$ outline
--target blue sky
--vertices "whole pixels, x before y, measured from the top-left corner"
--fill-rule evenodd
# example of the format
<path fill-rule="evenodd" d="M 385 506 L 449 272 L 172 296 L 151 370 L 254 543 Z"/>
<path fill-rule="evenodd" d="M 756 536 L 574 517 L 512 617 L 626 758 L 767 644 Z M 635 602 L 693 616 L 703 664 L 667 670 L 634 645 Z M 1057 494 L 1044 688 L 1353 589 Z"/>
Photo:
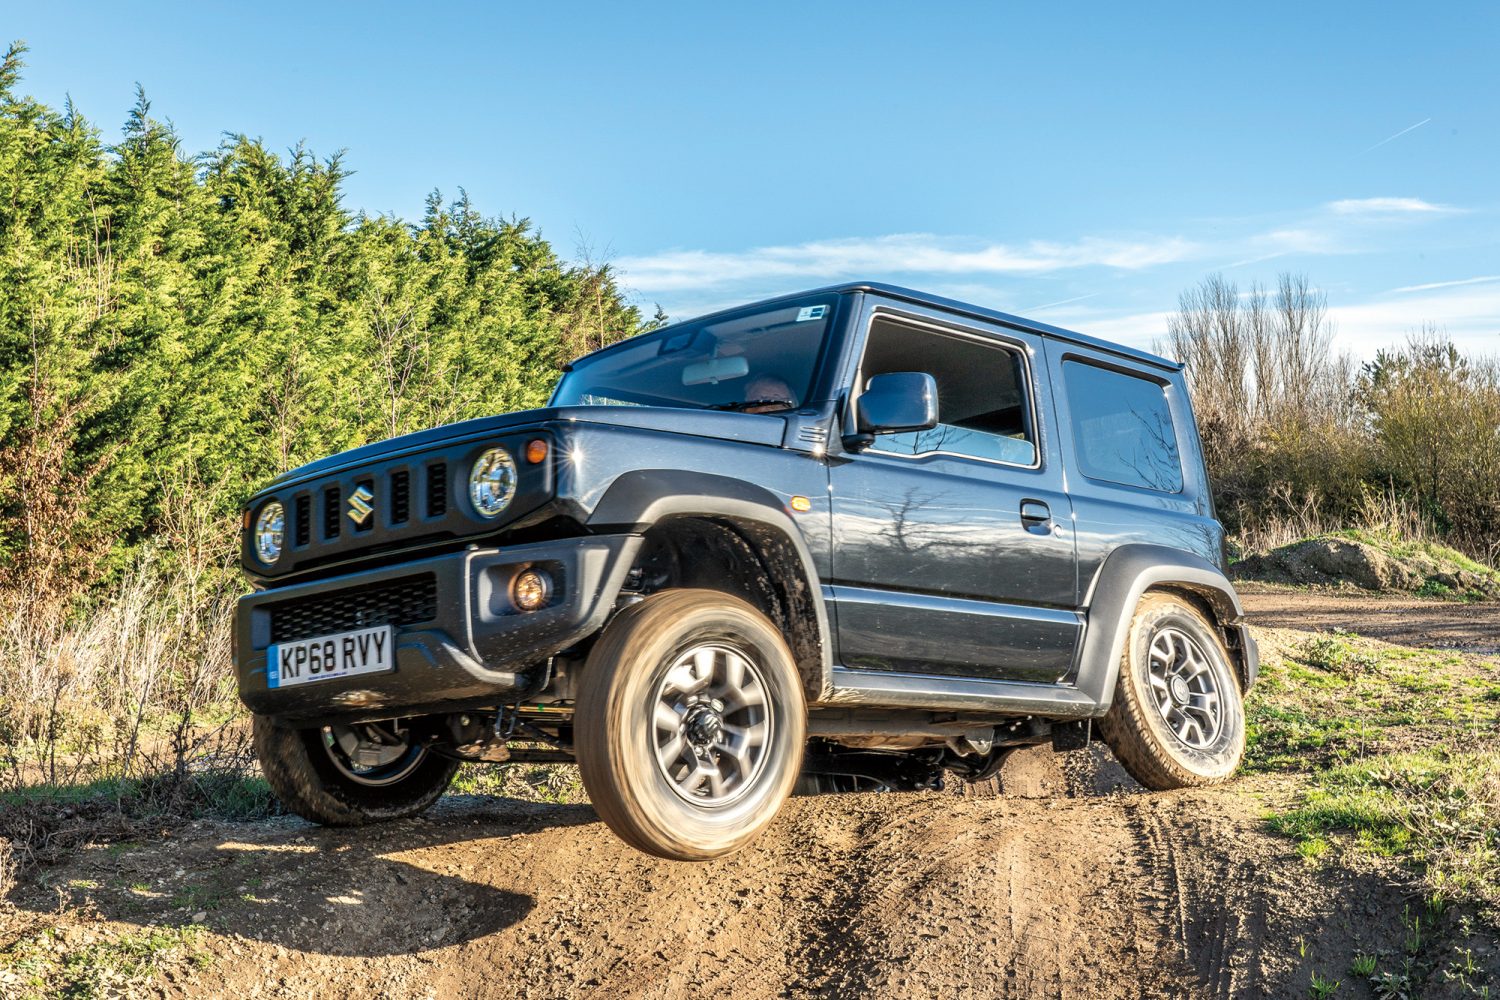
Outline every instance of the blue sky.
<path fill-rule="evenodd" d="M 1219 270 L 1244 287 L 1287 269 L 1306 272 L 1327 294 L 1342 344 L 1365 356 L 1431 321 L 1471 349 L 1500 352 L 1500 4 L 1110 4 L 1106 5 L 817 3 L 740 5 L 672 4 L 21 4 L 0 4 L 0 35 L 30 43 L 24 89 L 53 104 L 68 95 L 111 136 L 125 118 L 137 80 L 192 151 L 214 147 L 223 131 L 245 132 L 283 149 L 303 139 L 318 153 L 347 149 L 349 207 L 416 218 L 428 191 L 466 189 L 482 212 L 529 216 L 570 256 L 582 240 L 613 260 L 634 297 L 683 317 L 712 307 L 857 276 L 898 281 L 1144 346 L 1159 334 L 1180 290 Z"/>

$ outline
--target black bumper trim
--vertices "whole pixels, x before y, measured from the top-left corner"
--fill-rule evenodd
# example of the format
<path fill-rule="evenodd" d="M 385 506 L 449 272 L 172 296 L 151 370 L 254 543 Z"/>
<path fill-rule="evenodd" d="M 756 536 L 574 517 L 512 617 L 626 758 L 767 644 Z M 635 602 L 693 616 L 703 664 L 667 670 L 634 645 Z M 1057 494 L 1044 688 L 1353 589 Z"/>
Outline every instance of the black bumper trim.
<path fill-rule="evenodd" d="M 444 706 L 502 701 L 529 683 L 528 671 L 603 626 L 641 542 L 640 535 L 622 534 L 572 538 L 496 549 L 475 549 L 320 581 L 245 595 L 237 604 L 235 628 L 235 664 L 241 700 L 252 712 L 288 721 L 377 718 L 434 711 Z M 397 629 L 396 668 L 392 673 L 359 676 L 276 689 L 267 687 L 266 668 L 273 606 L 373 587 L 427 572 L 436 580 L 435 616 L 430 620 Z M 524 613 L 510 605 L 510 579 L 528 566 L 545 569 L 555 580 L 553 603 L 537 612 Z"/>

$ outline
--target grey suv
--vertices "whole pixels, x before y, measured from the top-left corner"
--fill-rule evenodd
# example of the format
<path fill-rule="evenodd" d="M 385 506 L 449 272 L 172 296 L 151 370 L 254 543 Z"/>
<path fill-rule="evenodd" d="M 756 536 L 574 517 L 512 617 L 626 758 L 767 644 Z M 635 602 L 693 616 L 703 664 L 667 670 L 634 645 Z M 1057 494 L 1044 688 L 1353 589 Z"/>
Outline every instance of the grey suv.
<path fill-rule="evenodd" d="M 463 761 L 576 760 L 599 816 L 636 848 L 672 859 L 706 859 L 739 848 L 765 828 L 801 776 L 827 785 L 855 775 L 900 788 L 987 777 L 1020 745 L 1082 746 L 1094 726 L 1139 782 L 1156 790 L 1225 780 L 1239 765 L 1246 736 L 1242 694 L 1256 678 L 1257 652 L 1224 569 L 1222 540 L 1180 365 L 1146 353 L 986 309 L 881 284 L 861 282 L 778 298 L 664 328 L 614 345 L 568 365 L 548 407 L 436 428 L 338 454 L 283 475 L 248 503 L 242 560 L 259 587 L 238 605 L 235 666 L 266 778 L 289 808 L 319 823 L 354 824 L 415 813 L 434 802 Z"/>

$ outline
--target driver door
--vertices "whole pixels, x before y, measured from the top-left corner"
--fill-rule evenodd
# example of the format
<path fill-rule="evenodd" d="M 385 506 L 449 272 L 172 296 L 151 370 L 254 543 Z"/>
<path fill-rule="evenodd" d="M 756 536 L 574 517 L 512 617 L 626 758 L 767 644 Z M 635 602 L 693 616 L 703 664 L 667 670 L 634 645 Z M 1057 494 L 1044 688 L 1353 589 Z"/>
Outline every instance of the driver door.
<path fill-rule="evenodd" d="M 939 399 L 939 424 L 930 430 L 877 436 L 873 445 L 831 461 L 833 579 L 830 595 L 835 606 L 840 664 L 845 668 L 1056 684 L 1068 678 L 1081 634 L 1072 511 L 1062 480 L 1057 443 L 1041 415 L 1053 413 L 1050 399 L 1031 374 L 1045 369 L 1039 340 L 1003 326 L 955 326 L 950 320 L 877 310 L 870 321 L 854 387 L 858 391 L 872 375 L 896 371 L 923 371 L 935 377 Z"/>

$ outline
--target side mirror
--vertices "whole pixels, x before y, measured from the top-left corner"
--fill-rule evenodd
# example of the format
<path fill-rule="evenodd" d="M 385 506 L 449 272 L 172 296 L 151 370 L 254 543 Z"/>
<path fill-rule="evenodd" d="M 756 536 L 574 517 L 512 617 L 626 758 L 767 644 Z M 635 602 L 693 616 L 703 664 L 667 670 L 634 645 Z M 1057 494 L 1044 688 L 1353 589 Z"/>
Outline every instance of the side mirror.
<path fill-rule="evenodd" d="M 931 374 L 917 372 L 895 372 L 871 376 L 865 390 L 857 399 L 858 433 L 845 437 L 845 447 L 855 450 L 872 443 L 876 434 L 919 431 L 933 428 L 937 424 L 939 415 L 937 386 Z"/>

